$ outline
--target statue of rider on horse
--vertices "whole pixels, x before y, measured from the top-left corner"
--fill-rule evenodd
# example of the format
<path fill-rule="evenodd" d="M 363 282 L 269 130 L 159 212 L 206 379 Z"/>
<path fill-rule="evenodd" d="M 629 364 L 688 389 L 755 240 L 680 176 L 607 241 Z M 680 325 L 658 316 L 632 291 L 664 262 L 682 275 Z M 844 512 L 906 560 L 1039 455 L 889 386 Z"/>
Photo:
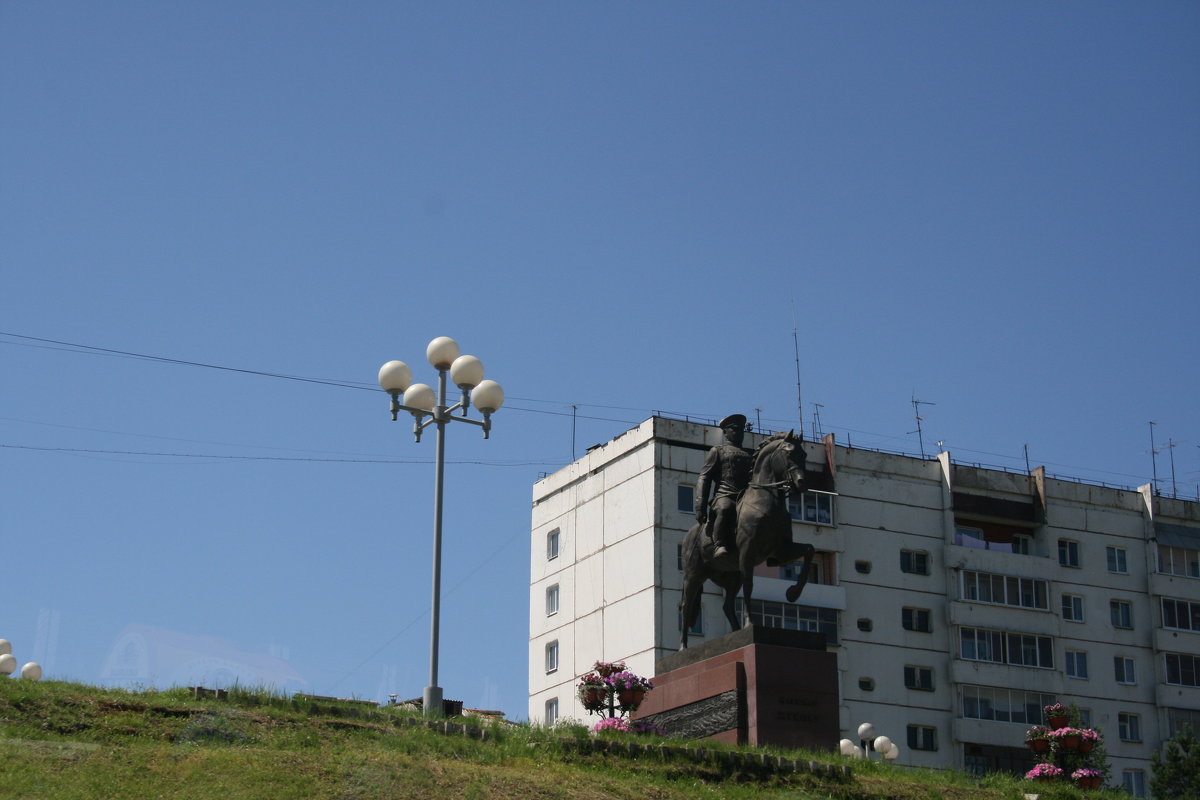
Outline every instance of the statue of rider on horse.
<path fill-rule="evenodd" d="M 784 565 L 802 561 L 795 584 L 786 590 L 787 601 L 795 603 L 808 579 L 815 550 L 811 544 L 792 542 L 792 521 L 787 509 L 787 494 L 804 492 L 806 458 L 802 438 L 791 432 L 775 434 L 765 439 L 753 453 L 742 447 L 747 417 L 736 413 L 720 420 L 724 441 L 709 451 L 697 482 L 695 503 L 696 521 L 683 540 L 684 584 L 681 606 L 683 621 L 681 648 L 687 647 L 688 631 L 698 615 L 704 582 L 709 579 L 725 590 L 723 612 L 733 628 L 749 626 L 754 567 L 760 563 Z M 742 621 L 734 613 L 734 603 L 739 587 L 743 596 Z"/>

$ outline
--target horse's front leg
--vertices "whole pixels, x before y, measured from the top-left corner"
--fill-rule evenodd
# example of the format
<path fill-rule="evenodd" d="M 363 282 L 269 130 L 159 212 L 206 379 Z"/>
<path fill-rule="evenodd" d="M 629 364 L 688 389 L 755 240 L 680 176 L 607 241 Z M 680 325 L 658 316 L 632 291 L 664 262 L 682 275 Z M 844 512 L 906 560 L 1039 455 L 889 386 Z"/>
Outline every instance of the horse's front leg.
<path fill-rule="evenodd" d="M 725 616 L 731 625 L 731 632 L 738 630 L 742 623 L 737 618 L 735 611 L 735 601 L 740 584 L 740 580 L 735 577 L 724 584 L 724 599 L 722 608 Z"/>
<path fill-rule="evenodd" d="M 752 625 L 750 612 L 752 599 L 754 563 L 748 552 L 749 547 L 741 547 L 740 559 L 741 584 L 743 599 L 742 627 L 748 627 Z"/>
<path fill-rule="evenodd" d="M 813 545 L 805 543 L 801 544 L 793 543 L 793 549 L 793 562 L 798 559 L 794 556 L 798 553 L 803 563 L 798 573 L 797 582 L 786 589 L 785 596 L 788 602 L 796 602 L 803 590 L 810 576 L 812 564 L 815 554 L 815 549 Z"/>

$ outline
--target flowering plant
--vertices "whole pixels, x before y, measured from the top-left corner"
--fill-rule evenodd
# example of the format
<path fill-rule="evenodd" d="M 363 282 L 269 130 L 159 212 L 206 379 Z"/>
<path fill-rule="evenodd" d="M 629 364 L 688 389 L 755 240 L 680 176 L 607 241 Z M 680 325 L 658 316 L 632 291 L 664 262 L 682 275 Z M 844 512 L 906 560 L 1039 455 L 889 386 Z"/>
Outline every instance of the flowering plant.
<path fill-rule="evenodd" d="M 1070 713 L 1068 708 L 1057 702 L 1050 705 L 1045 706 L 1043 710 L 1046 716 L 1050 717 L 1061 716 L 1069 716 Z"/>
<path fill-rule="evenodd" d="M 1090 729 L 1076 729 L 1081 735 L 1083 741 L 1089 741 L 1097 744 L 1102 738 L 1098 731 L 1088 728 Z"/>
<path fill-rule="evenodd" d="M 1074 736 L 1082 737 L 1085 731 L 1068 726 L 1047 732 L 1047 737 L 1054 741 L 1058 741 L 1064 738 Z"/>
<path fill-rule="evenodd" d="M 638 734 L 664 736 L 664 731 L 650 722 L 643 720 L 630 721 L 623 717 L 604 718 L 593 726 L 593 730 L 598 733 L 609 732 L 625 732 Z"/>
<path fill-rule="evenodd" d="M 624 661 L 610 662 L 597 661 L 593 666 L 593 670 L 600 678 L 606 678 L 616 673 L 626 671 L 626 665 Z"/>
<path fill-rule="evenodd" d="M 1053 764 L 1047 763 L 1040 763 L 1025 774 L 1025 778 L 1030 780 L 1041 779 L 1049 779 L 1060 778 L 1063 774 L 1063 770 L 1059 767 Z"/>
<path fill-rule="evenodd" d="M 1071 775 L 1071 779 L 1076 780 L 1087 778 L 1097 778 L 1103 776 L 1099 769 L 1085 768 L 1076 769 Z"/>
<path fill-rule="evenodd" d="M 588 673 L 581 677 L 578 685 L 580 688 L 587 687 L 593 687 L 600 688 L 606 685 L 604 678 L 594 671 Z"/>
<path fill-rule="evenodd" d="M 653 687 L 652 681 L 628 671 L 623 670 L 619 672 L 612 673 L 605 677 L 605 682 L 610 686 L 618 690 L 625 689 L 650 691 Z"/>
<path fill-rule="evenodd" d="M 1050 732 L 1048 728 L 1039 725 L 1035 725 L 1027 730 L 1025 737 L 1026 740 L 1030 740 L 1047 739 Z"/>

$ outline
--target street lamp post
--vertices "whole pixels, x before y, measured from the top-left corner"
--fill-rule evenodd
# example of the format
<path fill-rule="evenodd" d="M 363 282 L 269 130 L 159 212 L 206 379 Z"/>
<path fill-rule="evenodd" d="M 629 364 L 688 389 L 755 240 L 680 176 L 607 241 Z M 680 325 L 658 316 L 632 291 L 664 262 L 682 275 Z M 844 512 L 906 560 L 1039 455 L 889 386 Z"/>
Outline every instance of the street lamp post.
<path fill-rule="evenodd" d="M 429 362 L 438 372 L 438 389 L 436 395 L 429 385 L 412 382 L 412 370 L 403 361 L 389 361 L 380 368 L 378 378 L 381 387 L 390 394 L 392 419 L 396 420 L 400 411 L 405 410 L 414 415 L 414 439 L 419 442 L 423 431 L 430 425 L 436 425 L 434 508 L 430 664 L 429 684 L 423 692 L 423 713 L 428 716 L 442 715 L 443 711 L 443 693 L 438 684 L 442 523 L 445 427 L 452 421 L 463 422 L 480 427 L 486 440 L 490 436 L 491 414 L 503 405 L 504 393 L 498 382 L 483 379 L 483 363 L 473 355 L 460 355 L 458 344 L 450 337 L 437 337 L 428 344 L 426 352 Z M 461 400 L 452 406 L 447 406 L 447 373 L 462 392 Z M 473 402 L 482 415 L 482 420 L 471 419 L 467 415 Z"/>

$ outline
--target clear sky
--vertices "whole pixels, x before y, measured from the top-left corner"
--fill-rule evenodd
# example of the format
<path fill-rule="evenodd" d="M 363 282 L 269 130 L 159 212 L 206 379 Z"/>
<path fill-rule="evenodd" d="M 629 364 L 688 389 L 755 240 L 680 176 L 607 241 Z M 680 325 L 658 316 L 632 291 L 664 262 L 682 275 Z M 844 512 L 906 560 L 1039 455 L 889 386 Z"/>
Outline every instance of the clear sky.
<path fill-rule="evenodd" d="M 912 399 L 920 399 L 925 452 L 1017 469 L 1044 464 L 1050 472 L 1135 487 L 1152 479 L 1151 419 L 1161 486 L 1195 498 L 1200 474 L 1196 413 L 1200 224 L 1200 5 L 1189 2 L 353 2 L 0 1 L 0 536 L 3 543 L 0 629 L 22 663 L 37 652 L 50 676 L 95 682 L 116 676 L 114 647 L 132 630 L 159 649 L 197 647 L 247 680 L 370 699 L 420 696 L 427 672 L 433 436 L 414 444 L 408 422 L 392 423 L 374 377 L 382 361 L 405 359 L 426 382 L 425 343 L 446 334 L 482 360 L 510 397 L 488 442 L 462 424 L 449 432 L 441 684 L 449 697 L 525 717 L 530 484 L 659 410 L 713 419 L 739 410 L 773 430 L 797 426 L 796 332 L 806 432 L 819 403 L 821 429 L 855 445 L 919 453 Z"/>

